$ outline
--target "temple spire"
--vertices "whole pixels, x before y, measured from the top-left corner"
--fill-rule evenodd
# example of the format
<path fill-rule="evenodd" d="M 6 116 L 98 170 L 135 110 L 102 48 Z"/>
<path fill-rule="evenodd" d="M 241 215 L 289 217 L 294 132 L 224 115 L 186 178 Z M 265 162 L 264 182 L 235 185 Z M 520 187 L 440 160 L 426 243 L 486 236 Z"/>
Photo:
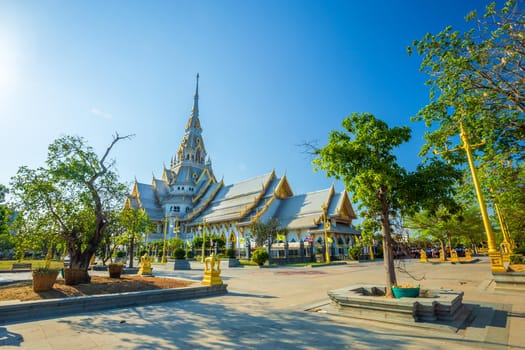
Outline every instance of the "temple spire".
<path fill-rule="evenodd" d="M 198 101 L 199 97 L 198 93 L 199 75 L 197 72 L 196 79 L 196 85 L 193 105 L 190 118 L 187 125 L 186 130 L 187 130 L 191 127 L 198 129 L 202 129 L 200 127 L 199 114 Z"/>
<path fill-rule="evenodd" d="M 197 73 L 196 78 L 196 87 L 194 97 L 194 101 L 192 111 L 192 115 L 194 112 L 197 116 L 198 118 L 198 100 L 199 96 L 198 91 L 199 77 L 199 73 Z"/>

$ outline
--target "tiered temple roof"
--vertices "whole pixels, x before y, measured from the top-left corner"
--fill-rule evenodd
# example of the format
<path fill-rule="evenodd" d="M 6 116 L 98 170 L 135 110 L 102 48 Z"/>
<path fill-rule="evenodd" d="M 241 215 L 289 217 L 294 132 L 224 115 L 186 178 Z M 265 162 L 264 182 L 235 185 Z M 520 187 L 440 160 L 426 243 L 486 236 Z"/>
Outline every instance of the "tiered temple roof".
<path fill-rule="evenodd" d="M 164 167 L 161 179 L 153 178 L 150 184 L 135 182 L 132 192 L 126 202 L 127 206 L 145 209 L 151 220 L 161 223 L 166 219 L 176 219 L 188 230 L 202 224 L 205 220 L 207 224 L 233 223 L 238 227 L 248 226 L 257 221 L 265 222 L 273 218 L 278 219 L 282 227 L 291 230 L 307 230 L 313 233 L 323 231 L 323 216 L 325 212 L 331 223 L 330 232 L 345 234 L 358 234 L 351 222 L 356 216 L 346 192 L 335 193 L 334 187 L 319 191 L 295 195 L 286 175 L 278 177 L 274 171 L 245 181 L 227 185 L 215 179 L 210 160 L 205 161 L 207 155 L 201 133 L 202 129 L 199 118 L 198 99 L 198 75 L 192 111 L 186 126 L 186 131 L 175 156 L 173 156 L 169 168 Z"/>

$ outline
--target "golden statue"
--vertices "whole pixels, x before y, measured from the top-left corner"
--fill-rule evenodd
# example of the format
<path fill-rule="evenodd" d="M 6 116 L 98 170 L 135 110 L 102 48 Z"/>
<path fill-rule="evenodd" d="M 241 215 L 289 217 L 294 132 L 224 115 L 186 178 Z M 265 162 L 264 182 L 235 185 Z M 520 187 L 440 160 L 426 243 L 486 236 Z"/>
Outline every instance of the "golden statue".
<path fill-rule="evenodd" d="M 141 262 L 140 267 L 138 273 L 138 275 L 147 275 L 151 276 L 152 275 L 152 271 L 150 258 L 148 254 L 146 252 L 141 258 Z"/>
<path fill-rule="evenodd" d="M 425 263 L 429 262 L 428 261 L 427 255 L 425 250 L 423 249 L 421 249 L 420 252 L 420 262 Z"/>
<path fill-rule="evenodd" d="M 455 249 L 451 249 L 450 251 L 451 257 L 450 261 L 453 262 L 459 262 L 459 257 L 458 259 L 457 251 Z"/>
<path fill-rule="evenodd" d="M 469 261 L 472 260 L 470 249 L 466 248 L 468 249 L 465 249 L 465 260 Z"/>
<path fill-rule="evenodd" d="M 215 285 L 219 285 L 224 284 L 220 276 L 221 271 L 220 268 L 220 259 L 212 253 L 211 255 L 205 259 L 205 267 L 204 276 L 201 282 L 201 284 L 208 286 Z"/>

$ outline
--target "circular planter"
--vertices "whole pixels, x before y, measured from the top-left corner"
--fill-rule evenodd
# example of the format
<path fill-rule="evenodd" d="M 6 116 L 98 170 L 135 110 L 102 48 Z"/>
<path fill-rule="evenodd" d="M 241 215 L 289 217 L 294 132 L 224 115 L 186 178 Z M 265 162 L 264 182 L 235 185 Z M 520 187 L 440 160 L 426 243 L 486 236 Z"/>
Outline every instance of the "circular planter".
<path fill-rule="evenodd" d="M 40 292 L 47 291 L 52 289 L 58 275 L 59 271 L 57 270 L 51 270 L 44 273 L 38 272 L 40 273 L 33 273 L 33 290 L 36 292 Z"/>

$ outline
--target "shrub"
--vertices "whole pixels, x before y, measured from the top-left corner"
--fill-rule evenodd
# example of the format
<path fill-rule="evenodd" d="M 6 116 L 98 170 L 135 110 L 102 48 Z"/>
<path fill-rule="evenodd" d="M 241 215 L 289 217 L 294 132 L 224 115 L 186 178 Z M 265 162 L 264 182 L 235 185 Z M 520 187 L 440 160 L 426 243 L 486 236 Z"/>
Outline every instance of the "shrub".
<path fill-rule="evenodd" d="M 38 267 L 32 270 L 33 275 L 46 275 L 58 273 L 61 270 L 57 268 L 42 267 Z"/>
<path fill-rule="evenodd" d="M 175 258 L 176 259 L 184 259 L 186 254 L 185 250 L 184 249 L 179 247 L 175 249 L 173 255 Z"/>
<path fill-rule="evenodd" d="M 518 247 L 513 250 L 514 255 L 515 254 L 518 254 L 525 255 L 525 246 L 523 247 Z"/>
<path fill-rule="evenodd" d="M 235 257 L 235 253 L 234 249 L 228 248 L 230 249 L 226 249 L 225 254 L 226 257 L 232 259 L 236 258 Z"/>
<path fill-rule="evenodd" d="M 192 251 L 189 251 L 186 253 L 186 257 L 189 259 L 193 258 L 194 256 L 194 255 Z"/>
<path fill-rule="evenodd" d="M 524 260 L 522 254 L 511 254 L 510 257 L 510 264 L 522 264 Z"/>
<path fill-rule="evenodd" d="M 264 265 L 267 260 L 269 259 L 269 255 L 265 248 L 260 248 L 256 250 L 255 250 L 252 255 L 252 259 L 251 260 L 260 266 Z"/>
<path fill-rule="evenodd" d="M 124 251 L 117 251 L 116 256 L 116 257 L 121 258 L 125 257 L 126 256 L 126 252 Z"/>
<path fill-rule="evenodd" d="M 348 254 L 350 258 L 350 259 L 354 260 L 358 260 L 361 251 L 361 247 L 357 245 L 354 246 L 348 250 Z"/>

